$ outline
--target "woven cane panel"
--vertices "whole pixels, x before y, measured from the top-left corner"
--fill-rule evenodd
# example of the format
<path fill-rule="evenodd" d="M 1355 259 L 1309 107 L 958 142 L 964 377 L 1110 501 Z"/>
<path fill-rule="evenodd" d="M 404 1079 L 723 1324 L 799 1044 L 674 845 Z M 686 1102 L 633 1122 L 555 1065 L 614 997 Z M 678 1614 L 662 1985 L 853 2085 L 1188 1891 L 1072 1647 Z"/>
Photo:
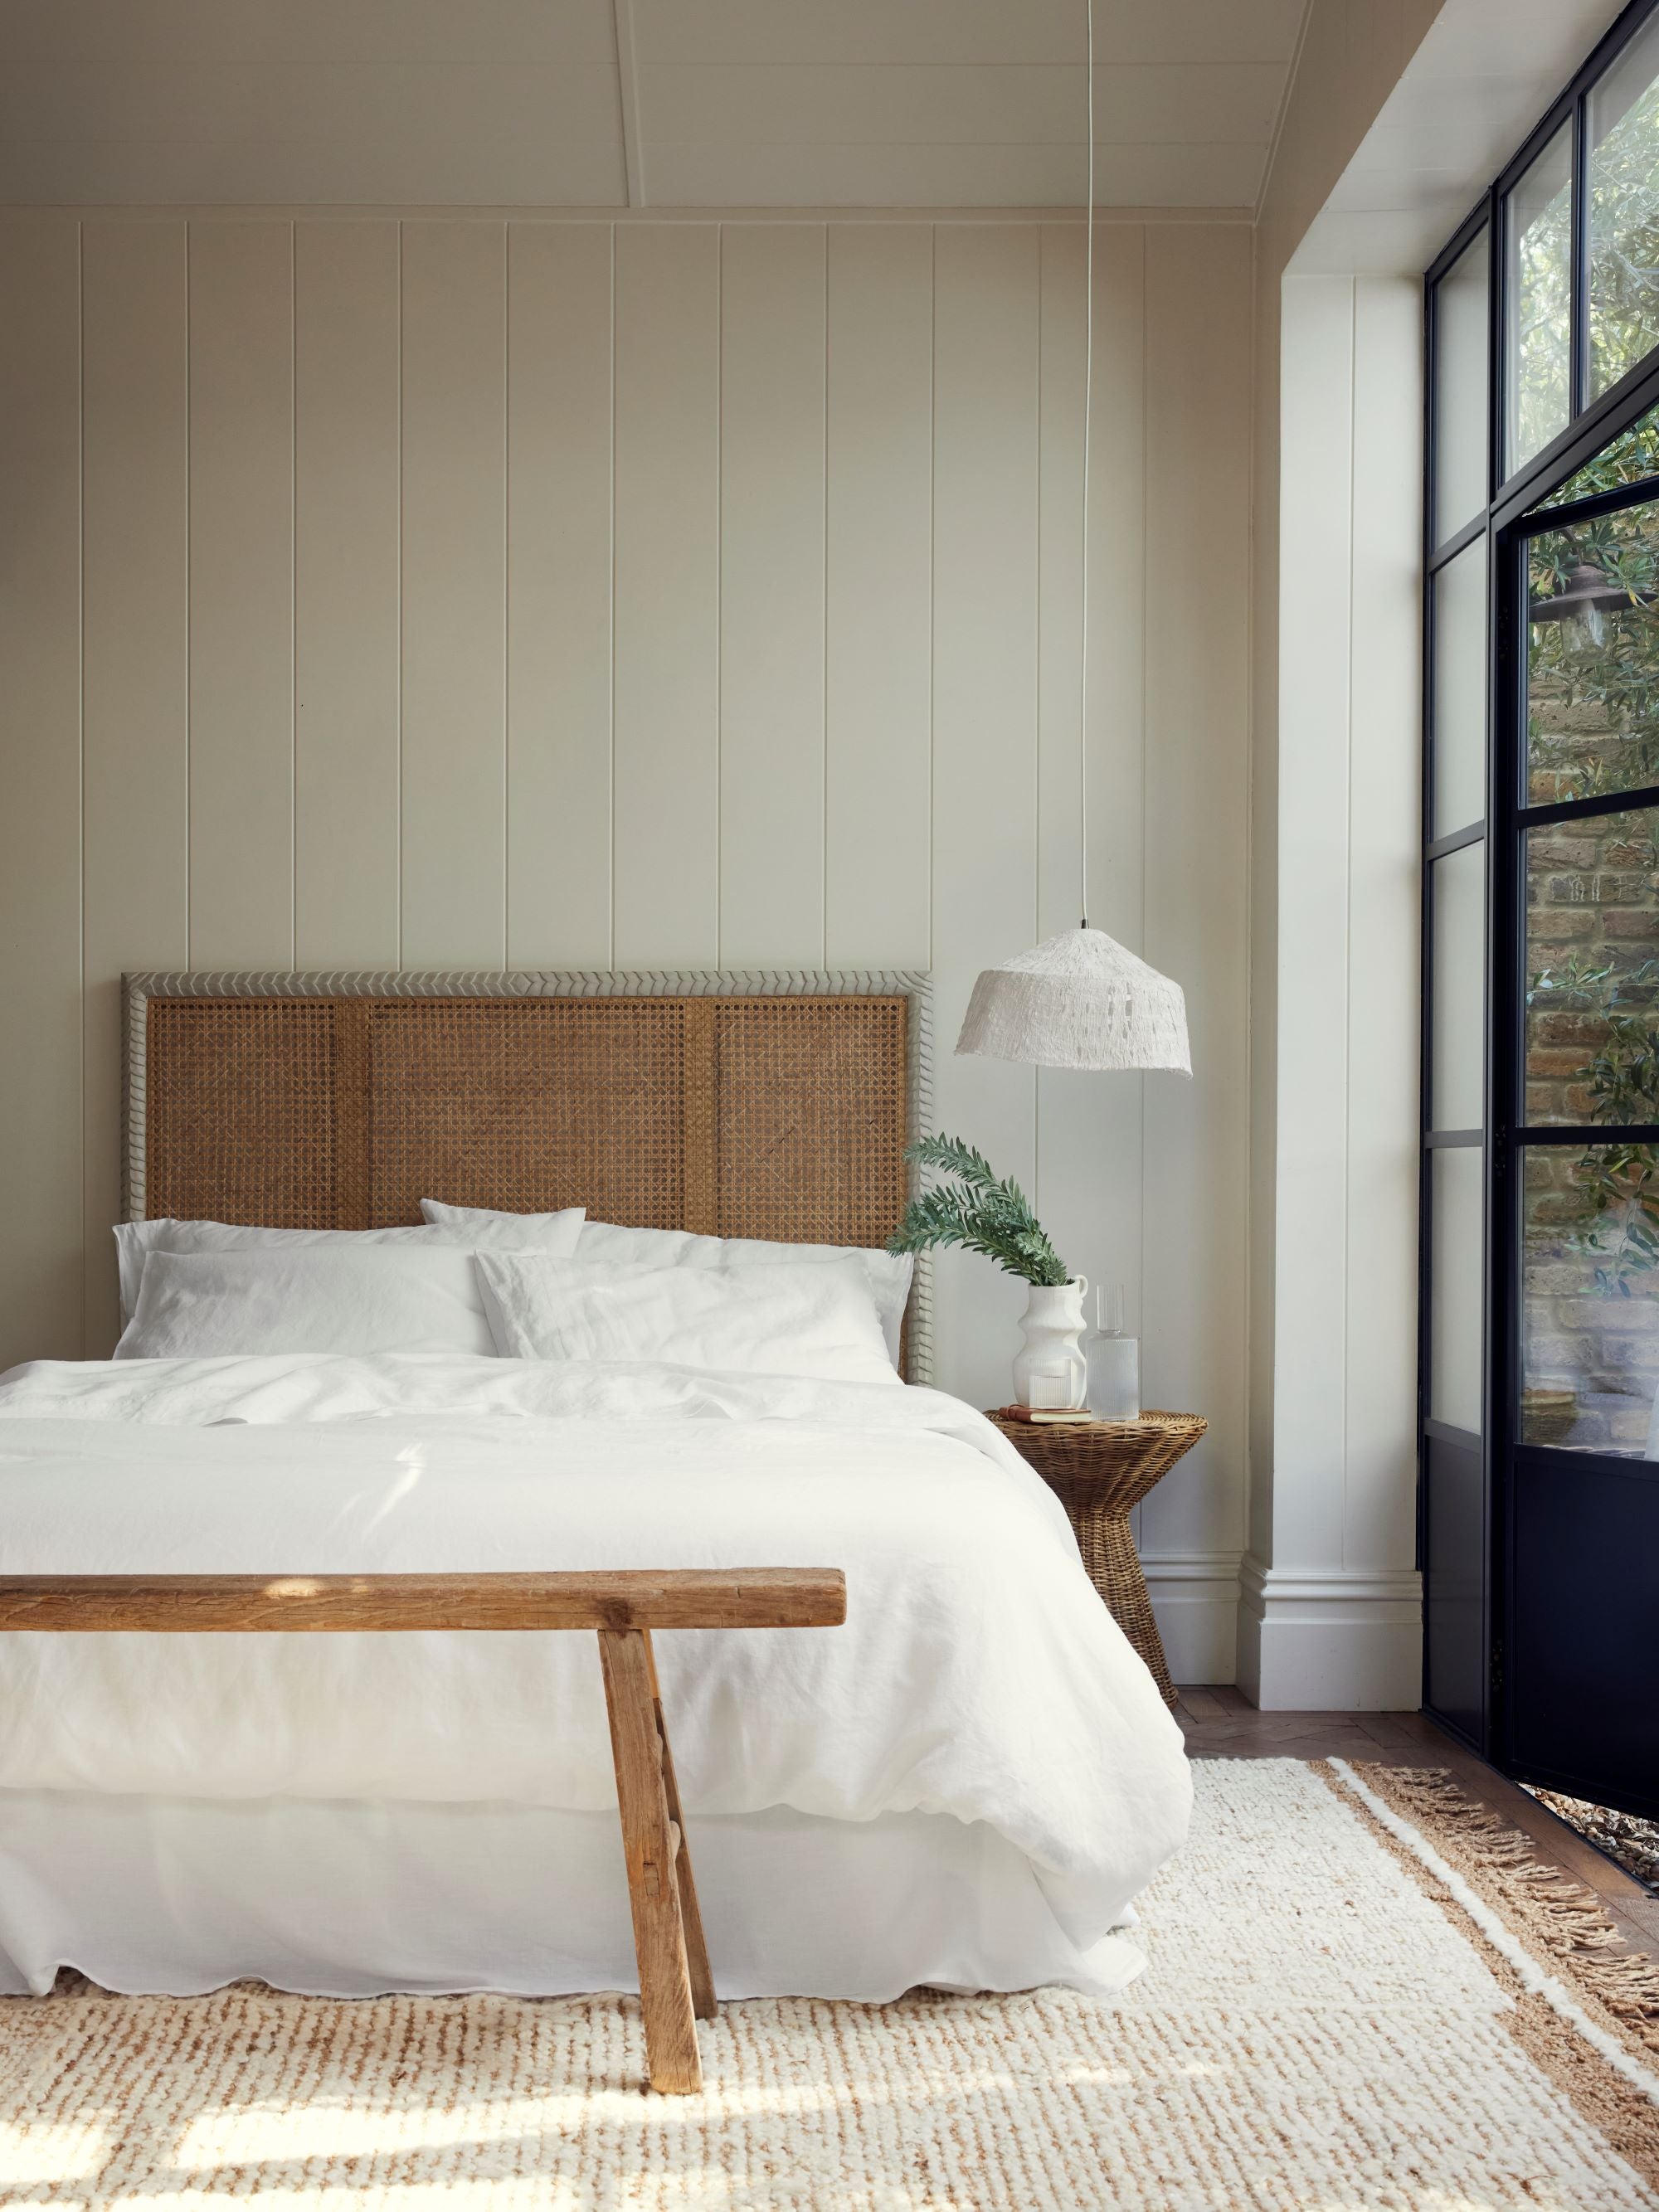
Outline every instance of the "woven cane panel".
<path fill-rule="evenodd" d="M 333 1005 L 330 1001 L 203 1000 L 153 1000 L 149 1010 L 149 1114 L 147 1124 L 147 1212 L 151 1215 L 210 1218 L 280 1227 L 327 1228 L 338 1224 L 339 1202 L 336 1122 L 337 1062 Z"/>
<path fill-rule="evenodd" d="M 897 998 L 739 999 L 714 1001 L 716 1149 L 718 1188 L 717 1233 L 726 1236 L 872 1246 L 884 1243 L 903 1212 L 908 1174 L 902 1155 L 907 1107 L 906 1000 Z"/>
<path fill-rule="evenodd" d="M 370 1001 L 370 1226 L 416 1220 L 422 1195 L 456 1204 L 534 1212 L 585 1204 L 592 1218 L 650 1228 L 681 1226 L 684 1208 L 684 1000 L 464 1000 Z"/>
<path fill-rule="evenodd" d="M 909 1101 L 906 998 L 896 996 L 412 997 L 149 997 L 143 1018 L 143 1212 L 305 1228 L 362 1228 L 416 1221 L 421 1197 L 531 1212 L 582 1203 L 597 1220 L 793 1241 L 880 1244 L 903 1210 Z"/>

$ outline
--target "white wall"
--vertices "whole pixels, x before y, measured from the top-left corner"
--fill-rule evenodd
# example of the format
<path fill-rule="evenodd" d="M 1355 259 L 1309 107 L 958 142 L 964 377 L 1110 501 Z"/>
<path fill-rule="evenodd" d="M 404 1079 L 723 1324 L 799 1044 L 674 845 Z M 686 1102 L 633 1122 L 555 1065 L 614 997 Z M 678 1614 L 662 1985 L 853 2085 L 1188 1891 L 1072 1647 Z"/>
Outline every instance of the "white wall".
<path fill-rule="evenodd" d="M 149 966 L 931 964 L 947 1045 L 977 968 L 1075 920 L 1084 232 L 1076 222 L 286 219 L 168 214 L 0 220 L 0 1360 L 104 1352 L 113 1338 L 119 972 Z M 1228 1680 L 1243 1517 L 1246 1194 L 1246 884 L 1250 239 L 1244 227 L 1134 221 L 1097 230 L 1091 917 L 1178 978 L 1188 992 L 1197 1079 L 1068 1077 L 940 1055 L 938 1115 L 1026 1180 L 1074 1267 L 1125 1280 L 1145 1340 L 1147 1402 L 1205 1412 L 1211 1435 L 1147 1504 L 1141 1534 L 1181 1676 Z M 1006 1395 L 1018 1291 L 979 1262 L 940 1267 L 941 1380 L 983 1404 Z"/>
<path fill-rule="evenodd" d="M 1420 1633 L 1415 1547 L 1420 823 L 1420 284 L 1411 278 L 1288 276 L 1282 285 L 1277 769 L 1277 1105 L 1275 1109 L 1273 1462 L 1245 1570 L 1239 1680 L 1267 1707 L 1413 1709 L 1419 1703 Z"/>
<path fill-rule="evenodd" d="M 1239 1684 L 1267 1708 L 1411 1709 L 1419 1701 L 1419 1587 L 1414 1565 L 1420 566 L 1421 288 L 1415 267 L 1393 278 L 1287 275 L 1300 245 L 1439 15 L 1443 0 L 1312 0 L 1255 232 L 1255 319 L 1251 879 L 1251 1159 L 1249 1533 L 1238 1658 Z M 1442 137 L 1428 136 L 1424 159 L 1443 157 Z"/>

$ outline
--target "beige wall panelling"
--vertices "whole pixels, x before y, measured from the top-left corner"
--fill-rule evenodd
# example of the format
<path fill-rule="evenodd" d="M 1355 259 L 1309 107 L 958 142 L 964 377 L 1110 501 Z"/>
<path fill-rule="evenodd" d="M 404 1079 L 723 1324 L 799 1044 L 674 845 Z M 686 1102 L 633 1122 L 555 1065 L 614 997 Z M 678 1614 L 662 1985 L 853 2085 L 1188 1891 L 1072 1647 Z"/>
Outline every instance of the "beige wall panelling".
<path fill-rule="evenodd" d="M 1076 926 L 1089 896 L 1080 876 L 1079 780 L 1081 739 L 1082 546 L 1087 235 L 1078 224 L 1048 224 L 1041 232 L 1039 516 L 1039 599 L 1038 927 L 1044 936 Z M 1126 325 L 1139 337 L 1139 265 L 1132 299 L 1115 301 L 1114 327 L 1121 343 Z"/>
<path fill-rule="evenodd" d="M 118 1327 L 112 1224 L 119 1218 L 119 978 L 124 970 L 185 964 L 188 957 L 187 238 L 183 221 L 88 222 L 82 235 L 83 778 L 86 1352 L 103 1357 L 112 1346 Z"/>
<path fill-rule="evenodd" d="M 1034 1072 L 1028 1067 L 951 1052 L 976 971 L 1030 945 L 1036 925 L 1037 465 L 1041 237 L 1036 227 L 941 226 L 936 238 L 933 932 L 939 951 L 937 1018 L 940 1045 L 935 1100 L 941 1127 L 978 1145 L 999 1171 L 1030 1185 L 1035 1155 Z M 1022 1288 L 976 1257 L 946 1252 L 938 1269 L 938 1340 L 941 1384 L 986 1405 L 1006 1401 Z"/>
<path fill-rule="evenodd" d="M 825 599 L 825 228 L 820 225 L 726 224 L 720 231 L 720 961 L 724 965 L 818 966 L 824 961 Z"/>
<path fill-rule="evenodd" d="M 1350 946 L 1352 982 L 1348 1006 L 1347 1177 L 1346 1496 L 1342 1561 L 1348 1569 L 1410 1569 L 1415 1548 L 1419 1060 L 1401 1043 L 1419 1035 L 1419 875 L 1402 860 L 1420 838 L 1420 659 L 1401 641 L 1419 636 L 1421 398 L 1421 285 L 1411 278 L 1359 278 L 1354 285 L 1354 422 L 1365 427 L 1354 446 L 1352 574 L 1354 609 L 1350 753 Z"/>
<path fill-rule="evenodd" d="M 402 964 L 412 968 L 499 967 L 506 959 L 505 495 L 506 233 L 500 222 L 412 221 L 403 225 L 402 657 Z"/>
<path fill-rule="evenodd" d="M 1278 275 L 1265 278 L 1258 238 L 1253 317 L 1252 378 L 1251 708 L 1249 823 L 1249 1453 L 1246 1480 L 1249 1551 L 1259 1560 L 1271 1558 L 1275 1308 L 1279 794 L 1278 689 L 1279 410 L 1279 286 Z"/>
<path fill-rule="evenodd" d="M 289 222 L 194 220 L 189 236 L 189 585 L 190 588 L 189 958 L 198 969 L 287 966 L 294 957 L 293 735 L 293 229 Z"/>
<path fill-rule="evenodd" d="M 396 967 L 399 947 L 398 640 L 399 568 L 399 365 L 398 227 L 394 221 L 299 222 L 295 234 L 295 960 L 301 969 Z"/>
<path fill-rule="evenodd" d="M 196 601 L 187 613 L 191 317 L 184 220 L 147 216 L 88 225 L 84 265 L 85 1114 L 59 1178 L 82 1149 L 88 1348 L 113 1340 L 120 969 L 220 957 L 226 931 L 254 920 L 226 890 L 247 832 L 229 795 L 292 772 L 295 957 L 304 965 L 485 962 L 937 963 L 939 1120 L 1025 1179 L 1075 1268 L 1128 1281 L 1153 1391 L 1189 1399 L 1217 1423 L 1216 1442 L 1147 1519 L 1170 1580 L 1201 1582 L 1237 1514 L 1226 1380 L 1244 1330 L 1231 1247 L 1243 1160 L 1224 1085 L 1239 1081 L 1243 795 L 1237 614 L 1242 231 L 1102 223 L 1097 233 L 1089 917 L 1176 975 L 1192 997 L 1197 1086 L 956 1060 L 953 1037 L 976 970 L 1075 921 L 1083 232 L 1065 222 L 728 226 L 698 222 L 617 226 L 608 224 L 409 219 L 295 219 L 292 477 L 281 470 L 279 283 L 267 221 L 214 217 L 197 238 Z M 1006 1395 L 1022 1290 L 983 1261 L 948 1258 L 940 1270 L 942 1379 L 981 1403 Z M 249 656 L 270 653 L 276 566 L 293 500 L 294 716 L 231 724 L 224 700 L 260 689 Z M 64 444 L 61 326 L 42 314 L 22 368 L 30 468 Z M 25 576 L 26 647 L 49 687 L 75 615 L 51 568 L 61 544 Z M 62 949 L 70 846 L 28 913 Z M 191 668 L 209 755 L 197 763 L 192 932 L 188 710 Z M 50 1072 L 72 1127 L 81 1074 L 70 1037 Z M 78 1224 L 41 1189 L 40 1237 L 75 1241 Z M 60 832 L 67 763 L 39 752 Z M 283 829 L 252 845 L 262 902 Z M 32 1313 L 36 1270 L 17 1268 L 5 1294 Z M 247 527 L 229 538 L 228 470 L 241 486 Z M 1141 1273 L 1142 1176 L 1158 1243 Z M 1306 1149 L 1288 1203 L 1321 1164 Z"/>
<path fill-rule="evenodd" d="M 616 242 L 614 959 L 619 967 L 714 966 L 719 961 L 719 731 L 720 240 L 715 225 L 618 226 Z"/>
<path fill-rule="evenodd" d="M 836 224 L 829 230 L 826 413 L 825 945 L 830 966 L 928 966 L 932 961 L 928 836 L 931 801 L 933 476 L 933 231 L 927 226 Z"/>
<path fill-rule="evenodd" d="M 0 1216 L 6 1223 L 0 1286 L 0 1370 L 28 1357 L 78 1357 L 82 1344 L 81 952 L 79 226 L 72 222 L 36 223 L 0 221 L 0 940 L 5 947 L 0 998 L 7 1047 L 0 1054 Z"/>
<path fill-rule="evenodd" d="M 508 226 L 507 617 L 507 956 L 512 967 L 605 967 L 611 963 L 611 228 L 608 224 L 517 224 Z"/>
<path fill-rule="evenodd" d="M 1212 1425 L 1202 1443 L 1146 1502 L 1141 1531 L 1147 1553 L 1236 1554 L 1243 1551 L 1247 1151 L 1247 877 L 1242 829 L 1248 811 L 1249 668 L 1249 391 L 1236 368 L 1251 325 L 1251 267 L 1249 234 L 1227 227 L 1147 230 L 1147 482 L 1155 489 L 1146 515 L 1146 957 L 1185 989 L 1195 1078 L 1146 1076 L 1144 1320 L 1146 1402 L 1202 1412 Z"/>
<path fill-rule="evenodd" d="M 1139 952 L 1143 940 L 1141 801 L 1143 778 L 1145 446 L 1144 231 L 1139 227 L 1097 225 L 1094 245 L 1095 341 L 1090 543 L 1089 920 Z M 1081 588 L 1083 362 L 1086 237 L 1081 228 L 1052 225 L 1042 231 L 1041 838 L 1040 931 L 1045 935 L 1078 924 L 1079 911 L 1079 772 Z M 1141 1077 L 1045 1069 L 1037 1076 L 1037 1201 L 1066 1261 L 1092 1284 L 1102 1280 L 1125 1284 L 1129 1327 L 1141 1320 Z"/>

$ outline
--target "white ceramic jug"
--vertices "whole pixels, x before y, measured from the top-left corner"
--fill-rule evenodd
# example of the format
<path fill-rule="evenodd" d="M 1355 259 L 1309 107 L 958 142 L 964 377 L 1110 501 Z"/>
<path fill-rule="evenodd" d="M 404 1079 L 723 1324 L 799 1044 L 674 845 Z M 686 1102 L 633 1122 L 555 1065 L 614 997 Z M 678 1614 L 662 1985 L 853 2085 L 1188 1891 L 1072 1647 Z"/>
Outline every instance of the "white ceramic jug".
<path fill-rule="evenodd" d="M 1087 1370 L 1081 1343 L 1085 1323 L 1083 1299 L 1087 1289 L 1086 1278 L 1079 1277 L 1060 1285 L 1030 1285 L 1027 1306 L 1022 1317 L 1023 1345 L 1012 1364 L 1015 1404 L 1052 1410 L 1081 1408 L 1085 1403 Z"/>

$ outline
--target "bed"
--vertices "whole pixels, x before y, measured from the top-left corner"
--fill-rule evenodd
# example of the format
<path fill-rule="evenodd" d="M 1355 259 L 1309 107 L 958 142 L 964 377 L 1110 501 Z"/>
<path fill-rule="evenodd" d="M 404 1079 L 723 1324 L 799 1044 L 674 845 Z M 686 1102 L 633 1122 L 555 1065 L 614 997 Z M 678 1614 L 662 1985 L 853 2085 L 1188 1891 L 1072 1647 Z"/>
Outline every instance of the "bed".
<path fill-rule="evenodd" d="M 931 1317 L 923 1279 L 876 1364 L 812 1364 L 811 1330 L 769 1370 L 601 1337 L 597 1357 L 426 1348 L 242 1350 L 27 1365 L 0 1379 L 0 1573 L 443 1571 L 834 1565 L 848 1575 L 848 1623 L 838 1629 L 665 1633 L 657 1649 L 720 1994 L 890 1998 L 911 1987 L 1119 1989 L 1140 1965 L 1124 1929 L 1134 1895 L 1184 1835 L 1191 1795 L 1177 1728 L 1084 1574 L 1063 1511 L 1017 1453 L 971 1407 L 927 1387 Z M 117 1990 L 202 1991 L 242 1976 L 321 1995 L 490 1989 L 532 1994 L 636 1986 L 601 1685 L 590 1638 L 526 1635 L 159 1637 L 0 1637 L 0 1989 L 44 1990 L 64 1964 Z M 929 1042 L 925 977 L 485 976 L 130 978 L 125 1171 L 134 1224 L 215 1222 L 420 1242 L 422 1199 L 463 1223 L 573 1212 L 688 1242 L 685 1273 L 781 1261 L 768 1305 L 870 1266 L 904 1198 L 906 1136 L 926 1118 Z M 583 1275 L 586 1261 L 478 1255 L 479 1274 Z"/>

